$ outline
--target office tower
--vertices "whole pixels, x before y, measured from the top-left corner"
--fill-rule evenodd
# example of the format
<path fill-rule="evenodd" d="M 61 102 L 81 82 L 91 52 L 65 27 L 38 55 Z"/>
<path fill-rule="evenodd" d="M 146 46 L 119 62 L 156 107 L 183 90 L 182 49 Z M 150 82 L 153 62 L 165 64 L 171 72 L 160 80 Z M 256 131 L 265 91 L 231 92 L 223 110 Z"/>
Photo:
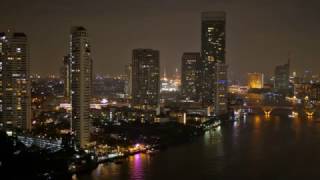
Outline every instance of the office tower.
<path fill-rule="evenodd" d="M 90 46 L 88 34 L 87 30 L 83 26 L 71 27 L 70 46 L 70 52 L 69 56 L 71 57 L 71 88 L 72 92 L 71 96 L 72 110 L 72 121 L 71 126 L 76 135 L 76 138 L 82 147 L 89 142 L 90 138 L 90 120 L 89 113 L 91 93 L 92 67 L 92 63 Z"/>
<path fill-rule="evenodd" d="M 66 99 L 70 99 L 71 93 L 71 60 L 69 56 L 64 56 L 63 61 L 63 66 L 62 73 L 64 84 L 64 95 Z"/>
<path fill-rule="evenodd" d="M 2 123 L 27 130 L 31 130 L 31 102 L 30 81 L 29 76 L 30 72 L 29 67 L 30 63 L 29 59 L 28 44 L 27 36 L 23 33 L 11 32 L 9 31 L 5 33 L 0 33 L 0 74 L 1 72 L 0 81 L 0 85 L 1 89 L 0 96 L 0 101 L 1 123 Z"/>
<path fill-rule="evenodd" d="M 132 96 L 132 65 L 130 64 L 131 65 L 127 65 L 125 69 L 126 78 L 125 81 L 125 93 L 128 98 L 131 98 Z"/>
<path fill-rule="evenodd" d="M 228 101 L 227 96 L 228 90 L 228 86 L 227 71 L 228 67 L 226 64 L 222 63 L 216 63 L 216 68 L 215 66 L 216 72 L 215 93 L 215 94 L 214 113 L 217 115 L 222 115 L 227 113 L 228 111 Z"/>
<path fill-rule="evenodd" d="M 201 62 L 199 65 L 199 75 L 201 82 L 199 89 L 200 96 L 200 100 L 205 107 L 218 107 L 216 99 L 218 95 L 216 82 L 219 82 L 219 76 L 217 73 L 217 67 L 225 69 L 221 67 L 226 63 L 225 57 L 226 31 L 225 27 L 226 25 L 226 14 L 223 12 L 202 12 L 201 43 Z M 221 113 L 214 109 L 213 113 L 219 114 Z M 221 91 L 218 92 L 221 93 Z"/>
<path fill-rule="evenodd" d="M 132 85 L 133 105 L 138 108 L 145 109 L 154 109 L 158 106 L 159 102 L 160 82 L 160 78 L 159 55 L 159 51 L 151 49 L 134 49 L 132 56 Z"/>
<path fill-rule="evenodd" d="M 290 64 L 288 60 L 288 63 L 283 65 L 276 66 L 275 71 L 274 87 L 276 91 L 280 92 L 284 92 L 284 93 L 289 91 L 290 87 L 289 81 L 290 71 Z"/>
<path fill-rule="evenodd" d="M 248 87 L 251 89 L 259 89 L 263 88 L 264 84 L 264 74 L 262 73 L 248 73 Z"/>
<path fill-rule="evenodd" d="M 197 89 L 199 85 L 198 71 L 198 64 L 200 60 L 200 53 L 194 52 L 190 52 L 188 53 L 184 53 L 182 57 L 181 72 L 181 94 L 183 99 L 189 101 L 198 101 L 198 93 Z"/>

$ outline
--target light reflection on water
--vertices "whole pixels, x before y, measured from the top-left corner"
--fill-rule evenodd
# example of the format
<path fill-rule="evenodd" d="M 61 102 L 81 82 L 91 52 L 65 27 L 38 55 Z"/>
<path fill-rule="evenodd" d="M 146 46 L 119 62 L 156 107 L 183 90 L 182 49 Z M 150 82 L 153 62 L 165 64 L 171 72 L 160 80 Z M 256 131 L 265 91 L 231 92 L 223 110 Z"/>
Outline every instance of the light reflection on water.
<path fill-rule="evenodd" d="M 170 148 L 151 157 L 146 154 L 139 154 L 128 158 L 123 164 L 119 165 L 112 163 L 106 164 L 97 168 L 90 176 L 86 176 L 86 179 L 110 179 L 114 180 L 123 179 L 129 179 L 136 180 L 149 179 L 154 180 L 161 179 L 182 179 L 186 180 L 201 179 L 235 179 L 239 177 L 244 177 L 248 179 L 261 179 L 265 177 L 272 179 L 311 179 L 307 177 L 320 177 L 319 167 L 320 157 L 320 123 L 317 123 L 313 120 L 299 117 L 290 119 L 285 116 L 271 116 L 267 118 L 263 116 L 249 116 L 236 122 L 231 122 L 214 130 L 206 132 L 204 136 L 186 144 Z"/>
<path fill-rule="evenodd" d="M 146 154 L 136 154 L 133 156 L 129 157 L 129 166 L 131 167 L 130 170 L 131 172 L 130 179 L 135 180 L 140 180 L 144 179 L 144 164 L 148 164 L 149 158 Z"/>

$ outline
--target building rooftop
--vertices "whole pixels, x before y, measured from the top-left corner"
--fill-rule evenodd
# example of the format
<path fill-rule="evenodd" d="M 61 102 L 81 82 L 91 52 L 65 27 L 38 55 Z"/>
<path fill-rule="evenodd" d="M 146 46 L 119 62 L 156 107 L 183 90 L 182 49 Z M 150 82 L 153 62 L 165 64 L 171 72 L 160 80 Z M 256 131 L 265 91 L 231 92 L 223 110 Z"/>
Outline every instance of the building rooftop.
<path fill-rule="evenodd" d="M 25 33 L 17 32 L 12 35 L 15 37 L 26 37 L 26 34 Z"/>
<path fill-rule="evenodd" d="M 226 12 L 222 11 L 210 11 L 206 12 L 202 12 L 201 17 L 202 21 L 206 21 L 219 20 L 225 20 L 226 18 Z"/>
<path fill-rule="evenodd" d="M 87 29 L 82 26 L 73 26 L 71 29 L 72 32 L 79 31 L 87 31 L 85 30 Z"/>
<path fill-rule="evenodd" d="M 13 37 L 26 37 L 26 34 L 21 32 L 14 32 L 13 35 Z M 10 31 L 9 33 L 4 32 L 0 32 L 0 36 L 2 37 L 3 36 L 7 36 L 11 35 Z"/>

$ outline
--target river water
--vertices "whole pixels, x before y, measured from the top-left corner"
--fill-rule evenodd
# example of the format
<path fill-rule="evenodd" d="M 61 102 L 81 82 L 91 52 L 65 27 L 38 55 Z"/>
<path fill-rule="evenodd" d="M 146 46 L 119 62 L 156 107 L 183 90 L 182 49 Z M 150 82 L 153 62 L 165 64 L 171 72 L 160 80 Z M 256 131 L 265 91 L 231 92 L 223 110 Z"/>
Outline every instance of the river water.
<path fill-rule="evenodd" d="M 205 135 L 187 144 L 171 147 L 152 156 L 145 154 L 139 154 L 130 157 L 121 164 L 109 163 L 99 165 L 91 174 L 82 175 L 77 179 L 130 180 L 181 180 L 234 179 L 238 178 L 245 179 L 277 179 L 281 180 L 292 179 L 320 179 L 320 124 L 313 119 L 293 118 L 288 118 L 287 115 L 279 116 L 271 116 L 269 119 L 261 115 L 253 115 L 238 121 L 225 124 L 215 130 L 208 131 Z"/>

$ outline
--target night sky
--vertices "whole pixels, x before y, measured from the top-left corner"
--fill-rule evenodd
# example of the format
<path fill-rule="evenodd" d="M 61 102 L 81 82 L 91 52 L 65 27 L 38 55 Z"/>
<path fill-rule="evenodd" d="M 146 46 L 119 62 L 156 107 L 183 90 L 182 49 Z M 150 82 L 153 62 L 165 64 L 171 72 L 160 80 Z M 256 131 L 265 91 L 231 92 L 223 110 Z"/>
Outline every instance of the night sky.
<path fill-rule="evenodd" d="M 269 75 L 273 73 L 275 65 L 286 63 L 290 51 L 292 62 L 292 69 L 300 73 L 305 69 L 311 70 L 315 73 L 319 73 L 320 61 L 320 1 L 316 0 L 125 0 L 59 0 L 2 0 L 0 4 L 0 30 L 5 32 L 8 28 L 27 33 L 30 42 L 31 68 L 32 73 L 39 73 L 43 75 L 50 73 L 58 73 L 62 62 L 62 58 L 67 52 L 67 44 L 70 27 L 74 25 L 82 25 L 87 28 L 91 39 L 92 53 L 94 60 L 94 72 L 104 74 L 121 74 L 124 70 L 124 65 L 131 63 L 131 49 L 136 48 L 152 48 L 160 50 L 160 56 L 162 72 L 165 66 L 168 73 L 172 73 L 177 66 L 180 70 L 181 55 L 185 51 L 200 51 L 200 15 L 202 11 L 209 11 L 222 10 L 227 12 L 227 62 L 230 67 L 230 78 L 240 77 L 244 78 L 247 72 L 263 72 Z"/>

